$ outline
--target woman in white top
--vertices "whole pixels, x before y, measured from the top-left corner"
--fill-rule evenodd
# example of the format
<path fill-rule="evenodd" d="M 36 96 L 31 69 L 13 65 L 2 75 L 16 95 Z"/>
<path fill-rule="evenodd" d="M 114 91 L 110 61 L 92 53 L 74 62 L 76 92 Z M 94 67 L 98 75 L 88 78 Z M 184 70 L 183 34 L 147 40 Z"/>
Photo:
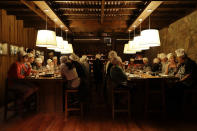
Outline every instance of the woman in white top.
<path fill-rule="evenodd" d="M 60 58 L 61 64 L 60 68 L 61 72 L 61 76 L 65 78 L 69 81 L 69 86 L 72 88 L 77 88 L 80 84 L 80 78 L 78 76 L 76 69 L 71 62 L 68 61 L 68 57 L 64 56 L 63 56 Z"/>
<path fill-rule="evenodd" d="M 54 65 L 51 59 L 48 59 L 47 62 L 46 68 L 50 71 L 54 71 Z"/>

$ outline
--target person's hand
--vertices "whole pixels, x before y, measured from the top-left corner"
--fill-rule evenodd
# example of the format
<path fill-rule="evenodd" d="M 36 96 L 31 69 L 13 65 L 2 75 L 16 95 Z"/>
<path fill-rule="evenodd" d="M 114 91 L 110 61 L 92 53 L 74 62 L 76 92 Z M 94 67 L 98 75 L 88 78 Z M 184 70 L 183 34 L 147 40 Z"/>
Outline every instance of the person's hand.
<path fill-rule="evenodd" d="M 26 63 L 29 67 L 31 65 L 30 62 L 26 62 Z"/>

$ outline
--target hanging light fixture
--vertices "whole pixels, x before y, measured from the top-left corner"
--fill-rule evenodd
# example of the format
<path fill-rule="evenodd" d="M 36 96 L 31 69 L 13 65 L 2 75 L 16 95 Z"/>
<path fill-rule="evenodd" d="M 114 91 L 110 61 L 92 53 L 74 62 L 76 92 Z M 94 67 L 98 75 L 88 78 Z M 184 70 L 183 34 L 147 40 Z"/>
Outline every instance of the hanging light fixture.
<path fill-rule="evenodd" d="M 61 54 L 69 54 L 73 53 L 73 49 L 72 44 L 65 44 L 66 47 L 63 48 L 65 49 L 61 51 Z"/>
<path fill-rule="evenodd" d="M 139 36 L 135 36 L 134 39 L 134 43 L 136 43 L 132 45 L 134 45 L 134 49 L 135 48 L 143 50 L 146 50 L 150 48 L 148 44 L 145 43 L 142 36 L 140 35 Z M 141 23 L 142 19 L 138 20 L 140 21 L 140 32 L 141 34 Z"/>
<path fill-rule="evenodd" d="M 69 54 L 73 53 L 73 49 L 72 44 L 69 44 L 67 40 L 67 35 L 68 30 L 64 30 L 66 31 L 66 40 L 64 42 L 63 40 L 64 49 L 62 50 L 61 51 L 62 54 Z"/>
<path fill-rule="evenodd" d="M 63 25 L 62 27 L 61 25 L 61 36 L 56 36 L 57 41 L 58 43 L 57 44 L 57 48 L 55 48 L 55 51 L 58 52 L 62 52 L 60 51 L 64 49 L 63 41 L 62 32 Z"/>
<path fill-rule="evenodd" d="M 126 54 L 136 54 L 136 51 L 132 50 L 134 51 L 129 51 L 128 48 L 129 45 L 127 44 L 124 45 L 124 49 L 123 53 Z"/>
<path fill-rule="evenodd" d="M 152 47 L 160 46 L 160 42 L 159 31 L 155 29 L 150 29 L 150 14 L 149 16 L 149 29 L 148 29 L 141 31 L 141 36 L 143 37 L 144 43 L 148 44 L 151 48 Z M 151 11 L 153 10 L 149 10 L 147 11 Z"/>
<path fill-rule="evenodd" d="M 56 33 L 54 31 L 48 30 L 47 29 L 47 14 L 46 17 L 46 29 L 44 30 L 38 30 L 36 44 L 36 46 L 41 47 L 56 47 L 57 45 L 56 37 Z M 44 10 L 47 11 L 49 10 Z"/>
<path fill-rule="evenodd" d="M 132 51 L 141 52 L 141 48 L 138 47 L 140 46 L 137 46 L 133 38 L 133 41 L 129 41 L 128 46 L 128 51 Z M 134 26 L 134 39 L 135 37 L 135 27 L 137 26 Z M 130 32 L 129 35 L 130 36 Z M 131 37 L 129 37 L 129 38 L 130 38 Z"/>
<path fill-rule="evenodd" d="M 61 32 L 61 36 L 56 36 L 57 46 L 55 47 L 47 47 L 47 49 L 55 50 L 56 52 L 60 52 L 61 49 L 63 49 L 63 42 L 62 33 L 62 29 Z M 56 23 L 55 25 L 55 33 L 56 31 Z M 55 21 L 55 20 L 54 19 L 54 21 Z M 61 26 L 61 28 L 62 28 L 62 27 Z"/>

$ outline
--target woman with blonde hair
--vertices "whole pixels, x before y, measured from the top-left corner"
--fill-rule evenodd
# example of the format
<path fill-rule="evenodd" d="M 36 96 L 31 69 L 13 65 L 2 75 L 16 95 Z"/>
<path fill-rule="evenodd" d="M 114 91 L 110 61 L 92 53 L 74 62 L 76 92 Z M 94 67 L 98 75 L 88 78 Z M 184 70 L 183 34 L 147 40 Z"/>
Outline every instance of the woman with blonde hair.
<path fill-rule="evenodd" d="M 174 54 L 170 53 L 167 55 L 168 61 L 168 66 L 167 64 L 165 74 L 168 75 L 175 75 L 175 74 L 177 71 L 177 65 L 175 61 L 175 57 Z"/>
<path fill-rule="evenodd" d="M 110 70 L 113 65 L 111 62 L 113 58 L 117 57 L 117 52 L 116 52 L 112 50 L 112 52 L 111 50 L 108 54 L 108 59 L 109 59 L 106 65 L 106 72 L 107 76 L 110 76 Z"/>

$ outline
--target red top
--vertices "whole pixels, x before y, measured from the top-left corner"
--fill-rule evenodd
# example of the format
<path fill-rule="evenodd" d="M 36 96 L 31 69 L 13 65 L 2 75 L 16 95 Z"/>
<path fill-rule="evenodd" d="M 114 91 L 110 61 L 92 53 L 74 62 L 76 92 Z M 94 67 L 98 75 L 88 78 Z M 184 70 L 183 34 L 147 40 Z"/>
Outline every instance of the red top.
<path fill-rule="evenodd" d="M 8 78 L 15 79 L 23 79 L 30 74 L 31 70 L 30 66 L 26 67 L 25 66 L 25 65 L 18 62 L 16 62 L 12 64 L 8 72 Z"/>

